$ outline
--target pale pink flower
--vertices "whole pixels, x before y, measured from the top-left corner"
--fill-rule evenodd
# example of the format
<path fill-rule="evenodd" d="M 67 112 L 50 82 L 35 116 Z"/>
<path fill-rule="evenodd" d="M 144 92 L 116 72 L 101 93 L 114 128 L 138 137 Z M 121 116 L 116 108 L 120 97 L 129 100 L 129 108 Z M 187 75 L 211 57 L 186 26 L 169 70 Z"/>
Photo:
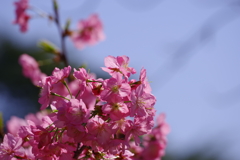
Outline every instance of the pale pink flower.
<path fill-rule="evenodd" d="M 155 109 L 153 107 L 156 101 L 156 98 L 151 94 L 144 91 L 144 87 L 142 83 L 141 85 L 138 86 L 137 89 L 132 92 L 131 100 L 130 115 L 131 116 L 137 115 L 138 116 L 144 116 L 149 115 L 154 116 L 155 112 Z"/>
<path fill-rule="evenodd" d="M 0 158 L 3 160 L 10 160 L 14 158 L 16 156 L 20 157 L 24 157 L 25 154 L 24 151 L 23 147 L 21 146 L 22 144 L 22 139 L 20 137 L 16 137 L 9 133 L 4 136 L 3 142 L 0 146 Z"/>
<path fill-rule="evenodd" d="M 27 10 L 29 6 L 28 4 L 28 0 L 19 0 L 19 1 L 14 3 L 14 4 L 16 8 L 15 12 L 16 16 L 16 18 L 14 22 L 14 23 L 19 25 L 20 27 L 21 32 L 26 32 L 28 28 L 28 21 L 30 18 L 30 16 L 26 13 L 26 9 Z"/>
<path fill-rule="evenodd" d="M 105 38 L 103 31 L 103 27 L 101 22 L 97 14 L 94 14 L 89 17 L 89 18 L 85 20 L 81 20 L 78 24 L 78 29 L 77 31 L 73 31 L 70 36 L 73 42 L 77 48 L 82 49 L 87 45 L 92 45 L 97 43 Z"/>
<path fill-rule="evenodd" d="M 80 94 L 75 98 L 79 99 L 83 99 L 82 100 L 86 105 L 89 111 L 94 109 L 95 104 L 96 100 L 96 97 L 95 97 L 93 92 L 92 91 L 93 88 L 92 83 L 91 81 L 95 81 L 96 75 L 91 73 L 87 73 L 86 69 L 84 68 L 79 68 L 79 70 L 74 69 L 74 71 L 73 75 L 79 82 L 78 89 L 78 93 L 80 90 Z"/>
<path fill-rule="evenodd" d="M 55 106 L 57 107 L 58 111 L 57 115 L 58 119 L 65 122 L 65 125 L 70 125 L 68 124 L 75 125 L 81 125 L 81 124 L 86 122 L 86 120 L 90 117 L 86 117 L 88 116 L 86 113 L 87 109 L 85 104 L 84 104 L 82 100 L 78 101 L 80 100 L 74 99 L 70 99 L 72 100 L 65 102 L 67 101 L 61 100 L 61 105 L 60 105 Z"/>
<path fill-rule="evenodd" d="M 60 81 L 64 81 L 64 79 L 68 77 L 71 71 L 71 66 L 67 66 L 69 67 L 65 67 L 62 69 L 60 69 L 56 67 L 52 73 L 51 79 L 52 77 L 52 83 L 56 83 Z"/>
<path fill-rule="evenodd" d="M 79 68 L 78 70 L 74 69 L 73 77 L 74 76 L 78 81 L 79 79 L 80 84 L 79 82 L 79 89 L 83 91 L 88 88 L 90 88 L 88 87 L 92 88 L 91 82 L 90 84 L 89 81 L 94 81 L 94 80 L 96 77 L 96 75 L 91 73 L 88 73 L 85 68 Z"/>
<path fill-rule="evenodd" d="M 108 103 L 102 106 L 102 112 L 106 114 L 109 114 L 109 117 L 114 121 L 119 120 L 128 116 L 129 114 L 129 110 L 127 106 L 121 99 L 116 97 L 112 97 L 110 101 L 108 101 Z"/>
<path fill-rule="evenodd" d="M 12 116 L 9 121 L 8 120 L 6 124 L 8 132 L 15 136 L 16 136 L 21 126 L 26 126 L 28 125 L 27 120 L 31 120 L 32 121 L 36 124 L 37 124 L 37 125 L 42 123 L 42 120 L 43 116 L 47 115 L 47 112 L 39 112 L 35 114 L 31 114 L 31 113 L 25 116 L 25 119 L 19 118 L 15 116 Z"/>
<path fill-rule="evenodd" d="M 118 57 L 109 56 L 104 59 L 105 65 L 107 67 L 102 67 L 103 70 L 107 72 L 111 75 L 113 75 L 113 73 L 118 72 L 122 73 L 124 76 L 128 77 L 132 74 L 135 74 L 136 72 L 134 68 L 130 67 L 128 67 L 129 59 L 130 58 L 124 55 L 122 56 L 116 56 Z"/>
<path fill-rule="evenodd" d="M 108 142 L 111 138 L 113 136 L 111 136 L 113 131 L 112 131 L 107 123 L 99 117 L 95 117 L 91 119 L 90 119 L 87 124 L 87 126 L 86 126 L 90 134 L 96 137 L 96 141 L 100 144 L 102 145 L 108 143 Z"/>
<path fill-rule="evenodd" d="M 23 140 L 23 144 L 21 144 L 25 147 L 28 147 L 33 144 L 34 140 L 34 135 L 32 131 L 31 130 L 30 126 L 20 126 L 18 133 L 18 136 L 22 138 Z"/>
<path fill-rule="evenodd" d="M 104 81 L 103 86 L 104 90 L 100 93 L 102 99 L 107 101 L 113 98 L 114 96 L 122 98 L 127 98 L 129 97 L 131 92 L 131 88 L 129 84 L 125 82 L 122 78 L 122 75 L 119 73 L 115 73 L 113 77 Z"/>
<path fill-rule="evenodd" d="M 63 81 L 65 77 L 67 77 L 70 71 L 71 67 L 69 66 L 70 67 L 65 67 L 65 68 L 61 70 L 57 68 L 56 67 L 53 73 L 53 76 L 44 77 L 40 82 L 39 80 L 39 86 L 42 87 L 41 94 L 40 92 L 40 97 L 38 101 L 42 106 L 41 105 L 41 110 L 46 108 L 50 105 L 55 101 L 59 99 L 61 99 L 63 98 L 52 94 L 56 94 L 55 93 L 64 97 L 64 96 L 68 96 L 69 94 L 66 87 L 65 87 L 63 83 L 59 82 L 62 81 Z"/>
<path fill-rule="evenodd" d="M 83 101 L 84 102 L 86 106 L 88 111 L 86 112 L 89 113 L 93 110 L 94 110 L 94 109 L 96 102 L 96 98 L 92 92 L 92 89 L 91 88 L 86 86 L 86 89 L 82 91 L 83 92 L 79 95 L 78 99 Z"/>
<path fill-rule="evenodd" d="M 118 131 L 122 133 L 125 133 L 131 128 L 132 122 L 131 120 L 120 119 L 122 120 L 115 121 L 112 125 L 112 127 L 111 125 L 112 130 L 114 130 Z"/>
<path fill-rule="evenodd" d="M 145 85 L 144 86 L 144 91 L 148 93 L 151 93 L 151 88 L 149 83 L 147 79 L 146 73 L 146 69 L 142 68 L 140 72 L 140 79 L 139 77 L 141 84 Z"/>

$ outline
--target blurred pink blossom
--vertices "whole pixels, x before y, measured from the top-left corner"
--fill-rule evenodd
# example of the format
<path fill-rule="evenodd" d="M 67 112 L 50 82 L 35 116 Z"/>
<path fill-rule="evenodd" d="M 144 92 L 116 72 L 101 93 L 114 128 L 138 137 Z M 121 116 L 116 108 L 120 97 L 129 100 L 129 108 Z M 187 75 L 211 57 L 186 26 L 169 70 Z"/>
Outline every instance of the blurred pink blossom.
<path fill-rule="evenodd" d="M 82 49 L 87 45 L 93 45 L 102 40 L 106 37 L 105 36 L 103 32 L 103 27 L 101 22 L 97 14 L 92 14 L 88 19 L 79 21 L 77 31 L 73 31 L 71 34 L 71 38 L 73 42 L 78 49 Z"/>
<path fill-rule="evenodd" d="M 12 23 L 17 24 L 21 27 L 20 28 L 21 32 L 26 32 L 28 28 L 28 21 L 30 18 L 30 16 L 26 13 L 26 9 L 27 10 L 29 6 L 28 4 L 28 0 L 19 0 L 19 1 L 14 3 L 15 7 L 16 7 L 15 11 L 16 17 L 15 21 Z"/>
<path fill-rule="evenodd" d="M 22 67 L 22 71 L 24 76 L 30 79 L 34 85 L 38 85 L 40 80 L 45 77 L 46 77 L 46 74 L 42 73 L 36 60 L 32 57 L 27 54 L 22 54 L 19 58 L 19 63 Z"/>

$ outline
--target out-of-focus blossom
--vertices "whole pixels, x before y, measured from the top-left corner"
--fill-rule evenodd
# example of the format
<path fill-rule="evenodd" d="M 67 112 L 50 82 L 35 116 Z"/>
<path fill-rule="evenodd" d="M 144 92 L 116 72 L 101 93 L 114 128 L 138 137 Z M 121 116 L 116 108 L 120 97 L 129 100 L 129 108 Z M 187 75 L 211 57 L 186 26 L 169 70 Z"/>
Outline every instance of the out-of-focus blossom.
<path fill-rule="evenodd" d="M 42 123 L 42 118 L 47 115 L 47 112 L 46 111 L 42 111 L 40 112 L 39 112 L 35 114 L 33 114 L 31 113 L 25 116 L 25 119 L 19 118 L 15 116 L 12 116 L 9 121 L 6 122 L 6 125 L 8 132 L 15 136 L 18 135 L 18 132 L 21 126 L 26 126 L 28 125 L 27 121 L 30 120 L 36 124 L 38 125 Z"/>
<path fill-rule="evenodd" d="M 15 7 L 16 7 L 15 11 L 16 17 L 15 21 L 12 23 L 17 24 L 20 26 L 20 31 L 22 32 L 26 32 L 28 28 L 28 20 L 30 19 L 30 15 L 27 14 L 26 11 L 29 7 L 28 2 L 28 0 L 19 0 L 19 1 L 14 3 Z"/>
<path fill-rule="evenodd" d="M 76 31 L 72 31 L 70 37 L 71 35 L 71 39 L 75 45 L 78 49 L 82 49 L 86 46 L 89 45 L 93 45 L 102 40 L 105 38 L 103 31 L 103 26 L 97 14 L 92 14 L 88 19 L 79 21 L 78 25 L 78 29 Z"/>
<path fill-rule="evenodd" d="M 19 58 L 19 63 L 22 67 L 22 71 L 24 76 L 30 79 L 34 85 L 38 85 L 40 80 L 45 77 L 46 77 L 46 74 L 42 73 L 36 60 L 32 57 L 27 54 L 22 54 Z"/>
<path fill-rule="evenodd" d="M 142 157 L 147 158 L 149 158 L 155 160 L 159 159 L 159 157 L 163 157 L 165 155 L 165 151 L 167 143 L 167 134 L 169 134 L 170 130 L 170 129 L 169 125 L 165 122 L 165 114 L 160 114 L 157 119 L 157 125 L 152 131 L 152 132 L 144 137 L 144 143 L 143 143 L 145 148 L 141 154 L 142 154 Z"/>

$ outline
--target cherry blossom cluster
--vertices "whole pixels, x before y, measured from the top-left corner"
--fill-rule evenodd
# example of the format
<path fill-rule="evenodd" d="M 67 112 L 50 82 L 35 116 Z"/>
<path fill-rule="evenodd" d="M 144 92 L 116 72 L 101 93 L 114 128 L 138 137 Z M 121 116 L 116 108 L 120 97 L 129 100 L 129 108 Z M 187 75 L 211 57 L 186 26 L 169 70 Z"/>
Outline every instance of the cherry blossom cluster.
<path fill-rule="evenodd" d="M 101 22 L 96 14 L 91 15 L 88 19 L 79 21 L 76 31 L 69 29 L 70 21 L 66 22 L 65 27 L 61 26 L 59 17 L 57 0 L 52 0 L 53 4 L 54 14 L 52 15 L 46 13 L 38 10 L 28 4 L 28 0 L 19 0 L 13 4 L 16 6 L 16 19 L 14 23 L 19 25 L 22 33 L 28 31 L 28 21 L 33 17 L 26 12 L 31 10 L 55 23 L 59 31 L 61 39 L 61 49 L 59 49 L 49 42 L 45 41 L 40 42 L 40 46 L 45 52 L 55 54 L 54 60 L 64 63 L 65 67 L 61 69 L 56 67 L 50 76 L 47 75 L 40 70 L 38 62 L 32 57 L 27 54 L 22 54 L 19 58 L 19 63 L 22 67 L 23 75 L 31 80 L 34 85 L 40 88 L 40 93 L 39 100 L 41 112 L 35 114 L 29 114 L 23 119 L 13 116 L 7 123 L 8 132 L 4 137 L 3 141 L 0 145 L 0 159 L 7 160 L 78 160 L 82 159 L 87 160 L 156 160 L 164 156 L 167 142 L 166 137 L 170 130 L 168 125 L 165 121 L 165 114 L 160 114 L 154 128 L 154 118 L 156 111 L 154 107 L 156 100 L 155 96 L 151 92 L 151 88 L 146 76 L 146 69 L 142 68 L 138 79 L 131 79 L 131 75 L 136 73 L 135 69 L 128 66 L 130 58 L 124 55 L 115 57 L 110 55 L 104 59 L 105 67 L 101 68 L 111 76 L 107 79 L 97 78 L 95 74 L 91 73 L 84 68 L 75 69 L 68 65 L 67 56 L 64 40 L 68 35 L 78 49 L 82 49 L 86 46 L 95 44 L 104 39 L 103 27 Z"/>
<path fill-rule="evenodd" d="M 49 114 L 44 113 L 37 116 L 41 118 L 29 118 L 19 127 L 13 131 L 9 129 L 10 133 L 6 134 L 3 142 L 0 147 L 0 158 L 14 158 L 31 160 L 36 159 L 48 160 L 81 159 L 140 159 L 145 156 L 158 158 L 164 155 L 166 143 L 166 135 L 168 132 L 168 126 L 164 121 L 164 117 L 160 116 L 157 126 L 153 131 L 155 110 L 154 105 L 156 101 L 155 97 L 151 93 L 151 89 L 146 76 L 146 70 L 142 69 L 140 73 L 139 79 L 129 79 L 131 75 L 136 73 L 134 68 L 128 67 L 129 59 L 126 55 L 117 57 L 109 56 L 105 58 L 105 67 L 101 68 L 112 76 L 108 79 L 95 78 L 95 75 L 87 72 L 85 68 L 74 69 L 72 74 L 70 66 L 61 69 L 55 68 L 51 76 L 46 76 L 40 80 L 38 85 L 41 89 L 39 101 L 42 110 L 50 107 Z M 141 142 L 140 137 L 146 134 L 143 143 L 146 149 L 140 149 L 139 146 Z M 69 81 L 71 73 L 75 79 Z"/>

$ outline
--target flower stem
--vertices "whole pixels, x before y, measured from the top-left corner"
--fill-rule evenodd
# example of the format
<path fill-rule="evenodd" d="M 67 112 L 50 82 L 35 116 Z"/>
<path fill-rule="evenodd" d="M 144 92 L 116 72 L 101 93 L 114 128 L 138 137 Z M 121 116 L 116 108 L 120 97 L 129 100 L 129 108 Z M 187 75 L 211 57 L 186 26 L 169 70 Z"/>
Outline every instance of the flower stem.
<path fill-rule="evenodd" d="M 51 95 L 57 96 L 65 99 L 69 101 L 71 100 L 56 93 L 52 92 L 51 92 Z"/>
<path fill-rule="evenodd" d="M 72 94 L 66 82 L 64 81 L 62 82 L 67 89 L 69 93 L 71 98 L 72 98 Z"/>
<path fill-rule="evenodd" d="M 65 35 L 63 30 L 60 24 L 60 20 L 59 16 L 58 7 L 57 0 L 53 0 L 54 11 L 55 15 L 55 21 L 57 28 L 58 28 L 61 40 L 61 47 L 62 53 L 61 58 L 63 61 L 65 66 L 67 67 L 68 65 L 66 54 L 67 54 L 66 49 L 65 43 L 65 39 L 66 35 Z"/>

